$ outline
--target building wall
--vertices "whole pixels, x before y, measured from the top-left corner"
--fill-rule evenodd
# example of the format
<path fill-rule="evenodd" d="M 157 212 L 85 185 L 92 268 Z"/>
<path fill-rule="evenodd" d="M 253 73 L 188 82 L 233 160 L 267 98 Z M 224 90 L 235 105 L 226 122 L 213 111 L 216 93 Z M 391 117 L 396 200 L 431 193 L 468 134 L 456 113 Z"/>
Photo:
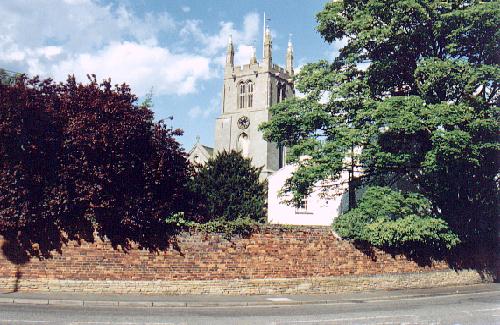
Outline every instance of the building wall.
<path fill-rule="evenodd" d="M 294 165 L 287 165 L 273 174 L 268 179 L 268 222 L 272 224 L 310 225 L 320 225 L 327 226 L 332 224 L 334 218 L 338 216 L 348 203 L 345 195 L 333 195 L 333 193 L 329 193 L 328 198 L 322 197 L 319 189 L 314 191 L 307 199 L 307 209 L 298 208 L 293 205 L 288 204 L 284 201 L 291 199 L 291 194 L 281 195 L 280 193 L 287 179 L 291 177 L 296 168 Z"/>
<path fill-rule="evenodd" d="M 203 146 L 198 143 L 196 143 L 192 150 L 189 153 L 187 159 L 190 163 L 194 164 L 205 165 L 208 161 L 211 158 L 209 153 L 204 149 L 201 147 Z"/>
<path fill-rule="evenodd" d="M 269 113 L 266 109 L 246 109 L 238 112 L 225 114 L 219 117 L 216 121 L 216 130 L 215 134 L 216 146 L 215 152 L 219 152 L 223 150 L 229 151 L 234 150 L 238 151 L 242 150 L 238 146 L 238 138 L 243 132 L 249 137 L 249 148 L 248 157 L 252 157 L 252 163 L 257 167 L 271 168 L 272 170 L 276 170 L 278 166 L 269 166 L 268 162 L 270 158 L 278 154 L 276 145 L 274 143 L 272 147 L 268 148 L 268 144 L 263 138 L 262 132 L 258 130 L 258 126 L 263 122 L 268 121 Z M 248 128 L 243 130 L 238 128 L 238 119 L 243 116 L 247 116 L 250 120 L 250 124 Z"/>
<path fill-rule="evenodd" d="M 296 165 L 290 164 L 272 174 L 268 179 L 268 222 L 272 224 L 309 225 L 327 226 L 332 224 L 333 220 L 342 213 L 347 211 L 349 206 L 348 187 L 349 173 L 345 170 L 338 180 L 326 182 L 318 182 L 313 191 L 306 199 L 307 209 L 301 209 L 286 203 L 292 197 L 290 193 L 284 194 L 280 193 L 284 186 L 287 179 L 291 177 L 293 173 L 297 168 Z M 356 191 L 357 200 L 361 197 L 363 190 L 361 189 Z"/>

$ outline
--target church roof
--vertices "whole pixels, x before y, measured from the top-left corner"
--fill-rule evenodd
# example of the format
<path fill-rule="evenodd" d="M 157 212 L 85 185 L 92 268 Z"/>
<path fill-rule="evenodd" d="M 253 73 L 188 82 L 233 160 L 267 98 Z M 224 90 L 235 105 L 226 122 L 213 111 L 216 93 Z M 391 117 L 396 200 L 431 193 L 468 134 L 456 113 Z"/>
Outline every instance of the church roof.
<path fill-rule="evenodd" d="M 195 156 L 204 157 L 203 161 L 207 161 L 212 157 L 214 150 L 213 148 L 203 145 L 198 142 L 193 146 L 193 147 L 188 153 L 188 160 L 192 162 L 196 161 L 195 160 Z"/>
<path fill-rule="evenodd" d="M 211 155 L 209 156 L 213 156 L 213 154 L 214 148 L 203 145 L 201 146 Z"/>

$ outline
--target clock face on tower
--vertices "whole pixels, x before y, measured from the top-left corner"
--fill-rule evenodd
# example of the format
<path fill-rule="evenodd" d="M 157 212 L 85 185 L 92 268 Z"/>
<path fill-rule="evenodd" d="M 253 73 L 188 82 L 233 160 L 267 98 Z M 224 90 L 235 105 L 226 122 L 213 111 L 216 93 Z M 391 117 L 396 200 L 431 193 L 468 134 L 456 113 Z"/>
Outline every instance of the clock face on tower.
<path fill-rule="evenodd" d="M 247 129 L 249 127 L 250 123 L 249 117 L 243 116 L 239 118 L 237 122 L 238 128 L 243 129 Z"/>

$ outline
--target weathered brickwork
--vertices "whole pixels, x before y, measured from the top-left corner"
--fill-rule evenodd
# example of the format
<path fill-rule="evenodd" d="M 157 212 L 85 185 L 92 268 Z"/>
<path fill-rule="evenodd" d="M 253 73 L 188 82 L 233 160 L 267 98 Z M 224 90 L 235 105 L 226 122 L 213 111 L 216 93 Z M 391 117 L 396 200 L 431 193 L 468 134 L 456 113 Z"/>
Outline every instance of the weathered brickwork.
<path fill-rule="evenodd" d="M 119 249 L 114 249 L 109 242 L 97 239 L 94 243 L 82 243 L 70 242 L 60 253 L 54 252 L 52 259 L 34 259 L 24 264 L 16 264 L 9 261 L 4 255 L 0 255 L 0 287 L 9 288 L 16 286 L 21 290 L 83 291 L 96 292 L 196 293 L 273 293 L 273 290 L 283 293 L 300 292 L 340 292 L 356 283 L 361 288 L 379 287 L 386 288 L 407 287 L 412 283 L 418 287 L 447 283 L 446 278 L 455 283 L 482 281 L 476 272 L 459 274 L 449 270 L 445 261 L 423 267 L 402 256 L 394 256 L 375 250 L 370 256 L 357 249 L 347 241 L 339 240 L 332 234 L 329 227 L 290 227 L 268 226 L 247 238 L 235 238 L 228 240 L 219 235 L 185 234 L 178 236 L 178 248 L 155 252 L 134 248 L 125 252 Z M 391 278 L 386 274 L 395 274 Z M 385 275 L 380 277 L 372 275 Z"/>

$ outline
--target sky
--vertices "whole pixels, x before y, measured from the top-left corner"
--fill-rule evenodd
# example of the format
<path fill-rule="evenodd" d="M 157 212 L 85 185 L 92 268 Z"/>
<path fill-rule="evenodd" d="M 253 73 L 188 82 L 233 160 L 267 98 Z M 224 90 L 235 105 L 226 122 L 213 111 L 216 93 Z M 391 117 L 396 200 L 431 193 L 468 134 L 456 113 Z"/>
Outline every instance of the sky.
<path fill-rule="evenodd" d="M 263 17 L 264 11 L 273 37 L 273 62 L 284 66 L 287 43 L 290 33 L 294 48 L 295 70 L 304 64 L 322 59 L 331 59 L 337 55 L 340 43 L 326 44 L 315 30 L 316 23 L 315 16 L 323 7 L 326 0 L 133 0 L 115 1 L 93 0 L 0 0 L 0 68 L 33 76 L 50 77 L 58 81 L 64 81 L 69 74 L 75 75 L 78 81 L 87 82 L 86 74 L 96 74 L 98 80 L 111 78 L 113 84 L 127 83 L 140 99 L 150 92 L 153 94 L 153 109 L 156 120 L 165 119 L 171 127 L 184 129 L 184 135 L 178 139 L 188 152 L 194 144 L 198 135 L 204 145 L 214 146 L 214 123 L 221 110 L 221 94 L 225 52 L 229 35 L 232 35 L 235 51 L 235 64 L 247 64 L 252 52 L 252 46 L 256 46 L 257 56 L 261 61 Z"/>

